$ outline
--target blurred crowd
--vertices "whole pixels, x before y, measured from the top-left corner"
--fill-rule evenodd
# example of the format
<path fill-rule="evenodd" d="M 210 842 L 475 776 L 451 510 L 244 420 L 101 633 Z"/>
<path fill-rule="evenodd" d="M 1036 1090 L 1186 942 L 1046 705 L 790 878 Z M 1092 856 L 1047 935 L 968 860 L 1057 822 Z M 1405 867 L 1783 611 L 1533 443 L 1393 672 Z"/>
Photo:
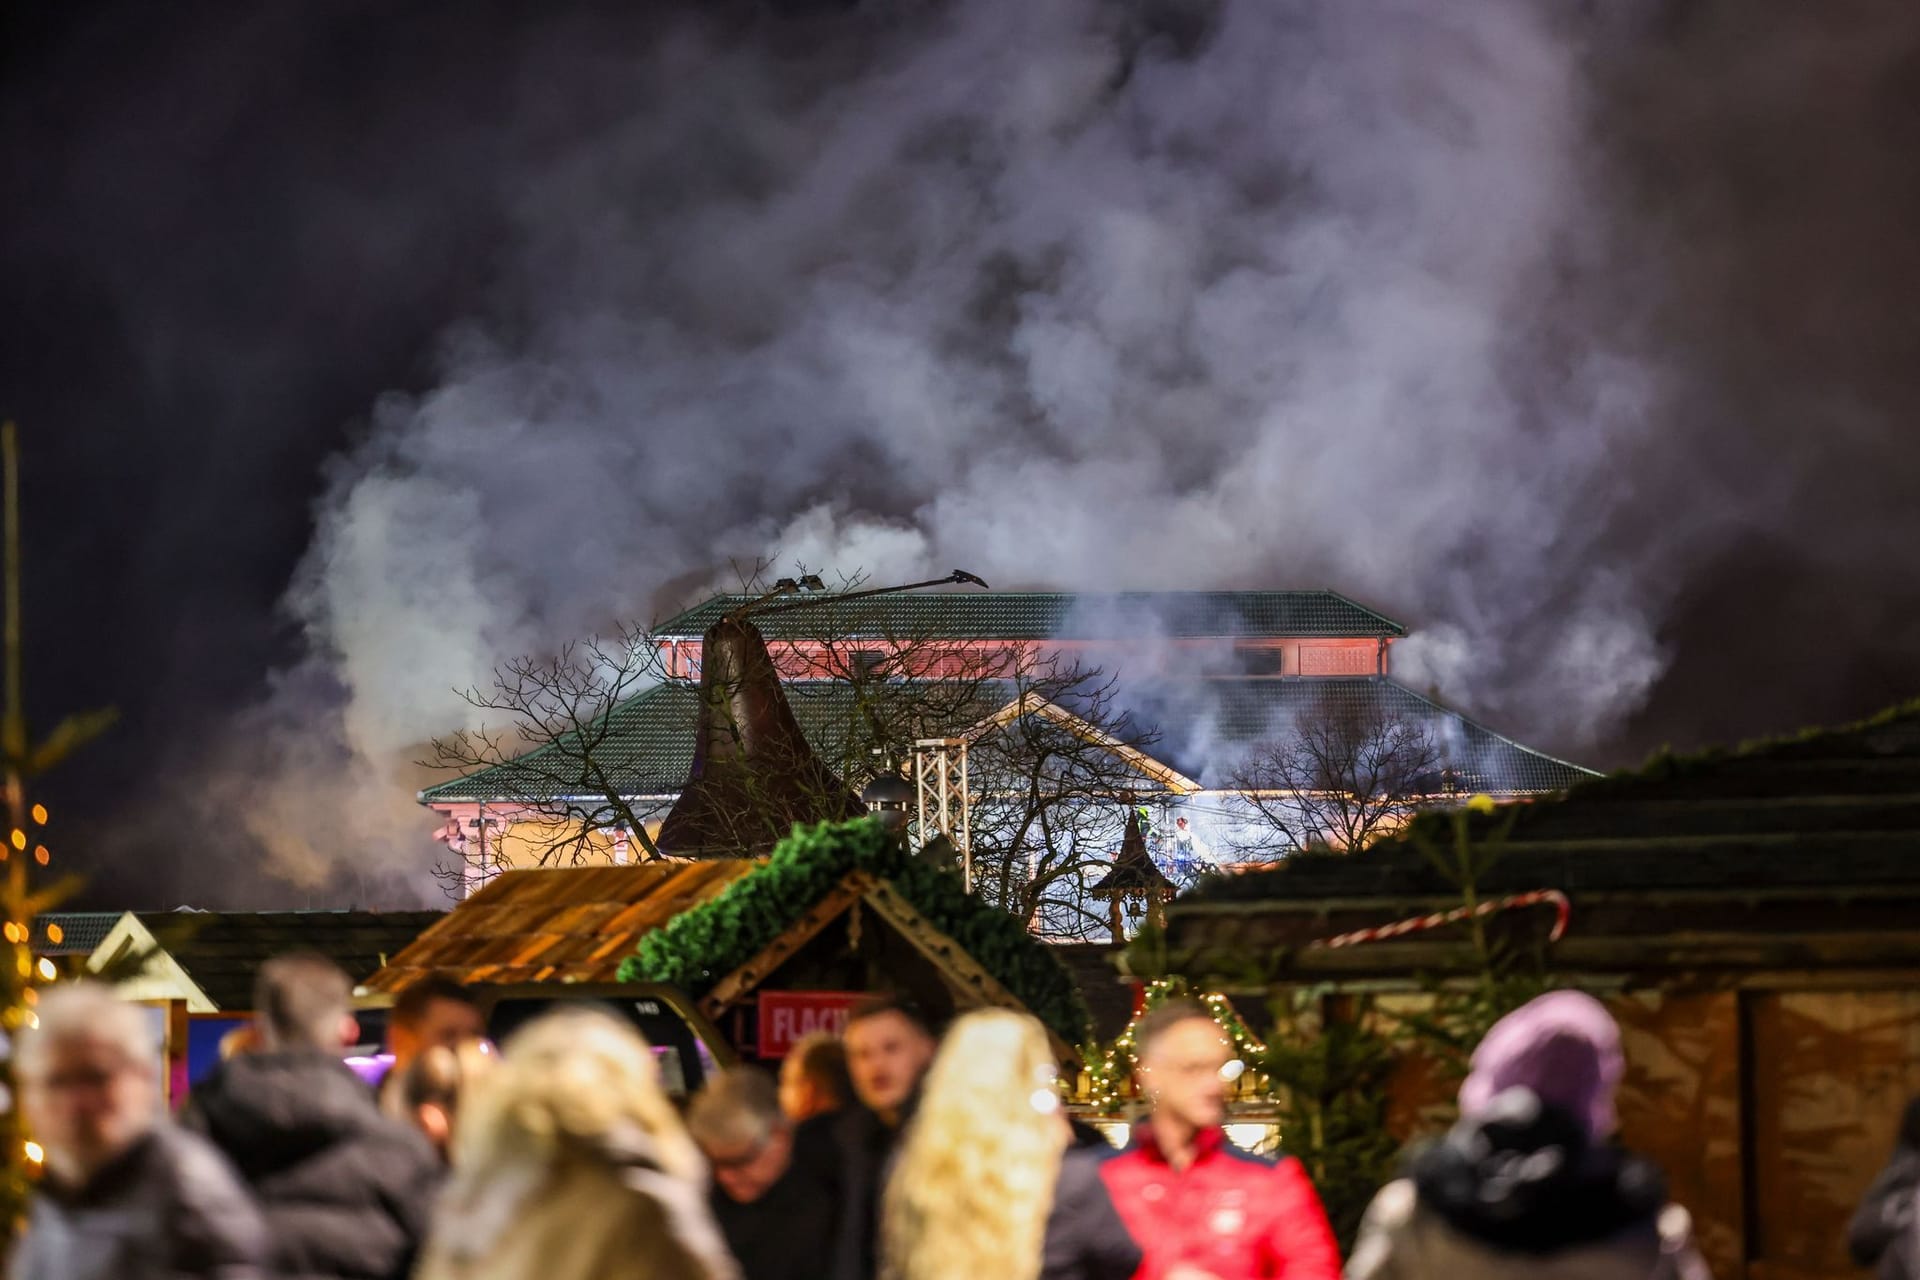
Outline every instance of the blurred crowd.
<path fill-rule="evenodd" d="M 400 994 L 389 1019 L 392 1071 L 372 1089 L 341 1058 L 358 1037 L 349 979 L 319 955 L 288 955 L 258 974 L 255 1022 L 171 1119 L 162 1105 L 159 1051 L 141 1011 L 88 982 L 48 989 L 15 1052 L 25 1118 L 44 1155 L 44 1173 L 8 1272 L 16 1280 L 321 1280 L 1250 1280 L 1453 1280 L 1457 1277 L 1706 1280 L 1684 1209 L 1669 1202 L 1659 1170 L 1618 1143 L 1613 1102 L 1623 1069 L 1618 1030 L 1602 1006 L 1578 992 L 1551 992 L 1507 1017 L 1481 1043 L 1459 1096 L 1461 1120 L 1377 1194 L 1345 1268 L 1313 1184 L 1298 1159 L 1244 1153 L 1223 1134 L 1236 1063 L 1229 1039 L 1204 1006 L 1174 999 L 1149 1010 L 1134 1031 L 1143 1114 L 1121 1149 L 1067 1112 L 1051 1038 L 1033 1018 L 1003 1010 L 965 1013 L 940 1035 L 909 1001 L 874 995 L 851 1009 L 843 1034 L 802 1039 L 772 1074 L 747 1065 L 715 1071 L 683 1106 L 668 1095 L 652 1048 L 619 1014 L 585 1002 L 549 1012 L 492 1047 L 476 1000 L 456 982 L 431 978 Z M 1920 1193 L 1920 1107 L 1853 1226 L 1855 1256 L 1884 1280 L 1915 1278 L 1915 1196 Z"/>

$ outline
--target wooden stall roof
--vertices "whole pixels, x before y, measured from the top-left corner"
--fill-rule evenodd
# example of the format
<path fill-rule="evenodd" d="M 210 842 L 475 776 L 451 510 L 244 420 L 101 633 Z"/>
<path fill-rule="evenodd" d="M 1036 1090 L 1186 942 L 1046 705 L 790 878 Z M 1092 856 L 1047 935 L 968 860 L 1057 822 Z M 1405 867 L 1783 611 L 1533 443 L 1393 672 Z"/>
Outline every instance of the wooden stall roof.
<path fill-rule="evenodd" d="M 860 903 L 907 941 L 929 963 L 962 1011 L 985 1007 L 1032 1013 L 1022 1000 L 977 962 L 964 945 L 939 929 L 888 880 L 858 870 L 847 874 L 817 902 L 805 909 L 765 948 L 718 981 L 699 1001 L 705 1015 L 716 1020 L 729 1008 L 754 996 L 762 983 L 828 925 L 846 914 Z M 1047 1030 L 1055 1053 L 1062 1061 L 1079 1060 L 1079 1051 L 1053 1028 Z"/>
<path fill-rule="evenodd" d="M 620 963 L 633 952 L 640 937 L 688 908 L 705 901 L 760 864 L 745 860 L 512 870 L 497 877 L 420 936 L 366 982 L 368 990 L 391 992 L 432 971 L 466 982 L 498 984 L 542 981 L 615 982 Z"/>
<path fill-rule="evenodd" d="M 1503 850 L 1478 886 L 1483 895 L 1547 888 L 1560 890 L 1573 901 L 1572 928 L 1552 950 L 1556 965 L 1656 971 L 1698 968 L 1761 970 L 1920 965 L 1920 779 L 1920 701 L 1853 725 L 1684 758 L 1660 757 L 1641 770 L 1604 777 L 1574 788 L 1566 797 L 1475 817 L 1471 828 L 1482 841 L 1511 819 Z M 1460 896 L 1407 838 L 1390 838 L 1354 855 L 1299 856 L 1271 869 L 1213 882 L 1169 908 L 1168 941 L 1204 965 L 1271 956 L 1297 976 L 1404 972 L 1436 963 L 1435 946 L 1458 936 L 1441 931 L 1339 951 L 1299 949 L 1316 938 L 1458 904 Z M 1449 845 L 1446 817 L 1430 814 L 1416 828 Z"/>

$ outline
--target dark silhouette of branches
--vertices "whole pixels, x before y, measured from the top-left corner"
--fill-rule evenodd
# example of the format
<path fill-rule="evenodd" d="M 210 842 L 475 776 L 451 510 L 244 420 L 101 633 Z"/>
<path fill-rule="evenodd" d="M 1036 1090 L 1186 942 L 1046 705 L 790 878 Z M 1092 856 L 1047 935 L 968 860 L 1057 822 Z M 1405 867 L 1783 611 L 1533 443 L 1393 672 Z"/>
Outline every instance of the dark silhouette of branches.
<path fill-rule="evenodd" d="M 1250 813 L 1250 850 L 1272 853 L 1319 848 L 1353 851 L 1404 824 L 1416 811 L 1433 805 L 1446 788 L 1443 752 L 1426 726 L 1370 704 L 1330 695 L 1317 699 L 1290 723 L 1253 746 L 1229 775 L 1228 788 L 1240 793 Z"/>

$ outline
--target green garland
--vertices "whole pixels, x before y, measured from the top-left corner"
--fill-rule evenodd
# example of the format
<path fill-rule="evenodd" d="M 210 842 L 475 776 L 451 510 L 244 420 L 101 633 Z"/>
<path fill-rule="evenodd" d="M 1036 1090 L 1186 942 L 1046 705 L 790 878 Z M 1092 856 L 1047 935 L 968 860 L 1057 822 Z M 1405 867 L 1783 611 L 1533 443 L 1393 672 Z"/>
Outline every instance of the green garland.
<path fill-rule="evenodd" d="M 774 850 L 766 865 L 740 878 L 710 901 L 684 912 L 645 936 L 619 969 L 620 980 L 658 982 L 678 986 L 698 997 L 774 942 L 800 913 L 820 901 L 850 872 L 863 871 L 889 882 L 932 926 L 948 936 L 1068 1044 L 1087 1038 L 1090 1019 L 1083 997 L 1059 959 L 1012 916 L 967 894 L 955 874 L 920 863 L 868 818 L 847 823 L 800 826 Z"/>

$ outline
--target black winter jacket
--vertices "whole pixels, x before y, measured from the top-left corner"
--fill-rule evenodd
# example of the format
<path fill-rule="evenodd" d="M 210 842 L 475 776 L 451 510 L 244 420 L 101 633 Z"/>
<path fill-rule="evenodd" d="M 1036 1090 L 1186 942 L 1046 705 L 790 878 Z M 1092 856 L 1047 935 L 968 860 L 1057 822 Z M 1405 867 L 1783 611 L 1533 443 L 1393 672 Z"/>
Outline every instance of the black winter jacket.
<path fill-rule="evenodd" d="M 232 1161 L 258 1201 L 274 1237 L 279 1274 L 304 1280 L 405 1280 L 424 1237 L 441 1177 L 441 1163 L 422 1135 L 382 1114 L 371 1091 L 340 1061 L 325 1053 L 245 1053 L 227 1062 L 192 1092 L 182 1120 L 206 1134 Z"/>
<path fill-rule="evenodd" d="M 1044 1237 L 1040 1280 L 1128 1280 L 1140 1266 L 1142 1252 L 1125 1227 L 1113 1203 L 1099 1168 L 1114 1152 L 1102 1139 L 1099 1147 L 1078 1144 L 1064 1153 Z"/>
<path fill-rule="evenodd" d="M 12 1280 L 262 1280 L 270 1246 L 267 1228 L 228 1164 L 204 1140 L 164 1124 L 79 1187 L 66 1187 L 50 1175 L 34 1197 L 26 1230 L 7 1271 Z"/>

